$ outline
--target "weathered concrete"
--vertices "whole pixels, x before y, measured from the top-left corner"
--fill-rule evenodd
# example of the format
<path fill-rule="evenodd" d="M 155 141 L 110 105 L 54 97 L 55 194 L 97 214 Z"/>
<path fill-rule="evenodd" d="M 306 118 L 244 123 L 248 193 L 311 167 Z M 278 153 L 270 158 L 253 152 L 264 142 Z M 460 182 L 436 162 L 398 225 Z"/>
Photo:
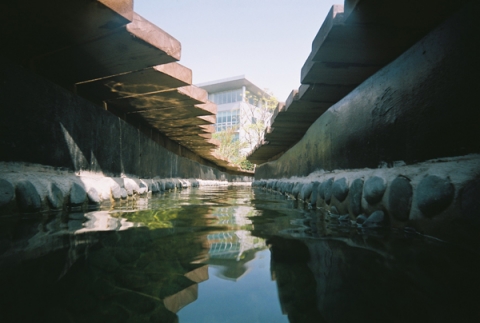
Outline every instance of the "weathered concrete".
<path fill-rule="evenodd" d="M 285 108 L 272 118 L 271 131 L 266 133 L 263 145 L 259 145 L 247 158 L 251 161 L 260 164 L 277 159 L 295 143 L 299 141 L 309 126 L 330 107 L 375 73 L 400 55 L 453 13 L 461 8 L 468 0 L 455 1 L 449 0 L 434 1 L 430 0 L 411 1 L 380 0 L 350 1 L 346 0 L 345 7 L 335 4 L 331 9 L 312 43 L 312 50 L 301 71 L 301 85 L 297 92 L 295 89 L 286 101 Z M 300 129 L 302 132 L 292 132 L 291 129 Z"/>
<path fill-rule="evenodd" d="M 480 138 L 480 129 L 477 123 L 480 118 L 480 110 L 474 108 L 477 97 L 478 87 L 473 75 L 480 74 L 480 65 L 478 61 L 480 50 L 478 46 L 480 31 L 475 18 L 480 11 L 478 3 L 472 3 L 423 39 L 390 64 L 371 77 L 322 115 L 309 129 L 301 141 L 275 161 L 266 163 L 256 167 L 256 178 L 276 178 L 294 176 L 304 176 L 318 169 L 329 170 L 368 167 L 373 168 L 384 162 L 391 164 L 401 159 L 408 164 L 434 158 L 461 155 L 480 152 L 480 142 L 472 138 Z"/>
<path fill-rule="evenodd" d="M 134 174 L 145 178 L 162 177 L 180 177 L 185 178 L 216 179 L 229 178 L 224 169 L 181 146 L 150 128 L 134 127 L 107 111 L 13 64 L 2 62 L 0 66 L 2 81 L 0 85 L 0 100 L 4 108 L 0 109 L 0 161 L 9 162 L 24 162 L 56 167 L 79 172 L 83 171 L 98 172 L 108 175 Z"/>

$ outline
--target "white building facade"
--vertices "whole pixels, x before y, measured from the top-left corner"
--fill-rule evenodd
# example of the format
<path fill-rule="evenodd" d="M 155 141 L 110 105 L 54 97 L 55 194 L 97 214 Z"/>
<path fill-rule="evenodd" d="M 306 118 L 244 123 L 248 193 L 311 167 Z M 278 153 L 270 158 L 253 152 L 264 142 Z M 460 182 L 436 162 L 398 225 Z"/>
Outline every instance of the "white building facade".
<path fill-rule="evenodd" d="M 271 99 L 270 94 L 266 92 L 248 80 L 243 75 L 235 77 L 199 84 L 197 86 L 207 91 L 209 100 L 217 104 L 217 119 L 215 127 L 216 132 L 228 131 L 229 130 L 234 131 L 234 140 L 239 140 L 246 143 L 245 147 L 240 152 L 245 155 L 248 154 L 263 137 L 264 129 L 270 125 L 273 109 L 269 109 L 267 104 L 264 103 L 266 99 Z"/>

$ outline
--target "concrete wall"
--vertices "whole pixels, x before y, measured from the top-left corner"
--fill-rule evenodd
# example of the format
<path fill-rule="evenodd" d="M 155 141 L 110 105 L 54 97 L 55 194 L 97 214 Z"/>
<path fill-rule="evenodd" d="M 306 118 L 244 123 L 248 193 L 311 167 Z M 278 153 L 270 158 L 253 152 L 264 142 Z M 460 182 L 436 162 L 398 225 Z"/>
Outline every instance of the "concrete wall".
<path fill-rule="evenodd" d="M 480 5 L 473 3 L 456 14 L 393 62 L 368 79 L 343 99 L 329 109 L 311 126 L 301 141 L 276 161 L 257 166 L 255 179 L 280 178 L 294 176 L 305 176 L 318 169 L 330 170 L 367 167 L 375 168 L 382 163 L 392 164 L 400 160 L 410 164 L 434 158 L 465 155 L 480 152 L 480 111 L 478 103 L 480 64 L 478 60 L 480 56 L 480 28 L 476 22 Z"/>
<path fill-rule="evenodd" d="M 108 112 L 73 94 L 23 69 L 3 60 L 0 64 L 0 161 L 32 163 L 60 168 L 77 172 L 83 171 L 100 172 L 109 176 L 119 176 L 129 174 L 145 178 L 170 178 L 174 177 L 216 180 L 237 180 L 241 177 L 227 174 L 210 162 L 199 157 L 160 134 L 151 130 L 149 136 L 143 132 Z M 191 157 L 186 158 L 178 155 Z"/>

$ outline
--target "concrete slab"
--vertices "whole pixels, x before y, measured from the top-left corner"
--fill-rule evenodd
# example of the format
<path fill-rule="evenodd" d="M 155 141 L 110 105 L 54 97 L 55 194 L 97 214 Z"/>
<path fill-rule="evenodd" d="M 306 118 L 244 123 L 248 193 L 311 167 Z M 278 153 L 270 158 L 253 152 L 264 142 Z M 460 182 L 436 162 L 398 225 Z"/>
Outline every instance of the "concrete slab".
<path fill-rule="evenodd" d="M 107 106 L 111 105 L 126 112 L 136 112 L 140 110 L 146 110 L 168 108 L 187 107 L 199 104 L 203 104 L 207 102 L 208 94 L 205 90 L 199 88 L 192 85 L 187 86 L 165 91 L 159 91 L 125 97 L 109 101 L 107 101 Z"/>
<path fill-rule="evenodd" d="M 310 109 L 307 103 L 317 102 L 322 113 L 344 97 L 372 75 L 396 58 L 468 1 L 441 0 L 437 1 L 429 0 L 419 1 L 409 0 L 400 2 L 395 0 L 345 0 L 345 6 L 333 5 L 312 43 L 312 50 L 301 71 L 301 80 L 302 84 L 297 93 L 292 92 L 283 111 L 276 114 L 272 122 L 273 131 L 264 137 L 279 140 L 284 132 L 284 138 L 292 139 L 291 128 L 308 130 L 304 121 L 310 119 L 312 124 L 321 114 L 315 116 L 315 109 Z M 265 162 L 274 156 L 260 152 L 254 152 L 248 157 L 259 161 L 261 155 Z M 273 154 L 276 150 L 264 148 Z M 257 150 L 264 149 L 261 145 Z"/>
<path fill-rule="evenodd" d="M 81 43 L 93 38 L 103 36 L 127 24 L 133 20 L 133 0 L 96 0 L 91 1 L 79 0 L 56 0 L 44 1 L 18 0 L 16 1 L 5 1 L 2 5 L 2 19 L 0 23 L 0 33 L 2 41 L 2 56 L 18 63 L 25 63 L 31 59 L 70 46 Z"/>
<path fill-rule="evenodd" d="M 61 84 L 71 84 L 88 81 L 146 68 L 152 66 L 173 62 L 180 59 L 181 46 L 180 42 L 158 27 L 134 12 L 132 22 L 123 27 L 118 28 L 113 32 L 101 37 L 57 51 L 48 55 L 33 59 L 32 64 L 38 72 Z"/>
<path fill-rule="evenodd" d="M 128 97 L 148 93 L 168 90 L 189 85 L 192 83 L 192 70 L 175 62 L 143 69 L 96 80 L 78 83 L 76 85 L 76 93 L 96 103 L 112 100 L 122 97 Z"/>

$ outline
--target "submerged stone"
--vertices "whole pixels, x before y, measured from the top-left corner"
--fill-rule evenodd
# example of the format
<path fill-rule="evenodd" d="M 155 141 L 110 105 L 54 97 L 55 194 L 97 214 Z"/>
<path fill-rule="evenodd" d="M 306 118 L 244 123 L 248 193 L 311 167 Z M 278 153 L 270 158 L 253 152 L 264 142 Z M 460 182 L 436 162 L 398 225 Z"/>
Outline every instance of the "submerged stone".
<path fill-rule="evenodd" d="M 379 202 L 380 202 L 386 189 L 386 184 L 384 179 L 380 177 L 376 176 L 373 176 L 365 181 L 364 186 L 363 195 L 366 201 L 370 204 L 375 204 Z"/>
<path fill-rule="evenodd" d="M 372 213 L 364 222 L 362 226 L 365 228 L 379 228 L 386 227 L 388 223 L 387 217 L 386 217 L 384 212 L 379 210 L 377 210 Z"/>
<path fill-rule="evenodd" d="M 63 207 L 64 201 L 64 195 L 60 188 L 55 183 L 51 183 L 50 190 L 47 196 L 47 200 L 48 200 L 50 206 L 54 209 L 60 209 Z"/>
<path fill-rule="evenodd" d="M 454 188 L 449 179 L 447 178 L 441 178 L 435 175 L 429 175 L 423 178 L 417 187 L 416 192 L 416 202 L 418 207 L 422 212 L 422 213 L 428 217 L 434 216 L 447 208 L 453 199 L 454 195 Z"/>
<path fill-rule="evenodd" d="M 338 201 L 343 202 L 347 196 L 349 191 L 349 187 L 348 187 L 346 178 L 342 178 L 337 180 L 333 183 L 332 189 L 332 193 L 333 195 Z"/>
<path fill-rule="evenodd" d="M 84 188 L 77 183 L 73 183 L 70 193 L 70 204 L 75 206 L 83 204 L 85 202 L 87 195 Z"/>
<path fill-rule="evenodd" d="M 350 222 L 351 218 L 350 220 L 350 215 L 348 214 L 343 215 L 339 216 L 338 220 L 341 222 L 348 223 L 346 222 Z"/>
<path fill-rule="evenodd" d="M 389 198 L 389 211 L 397 220 L 404 221 L 408 220 L 411 206 L 413 193 L 413 189 L 408 179 L 402 176 L 398 176 L 400 177 L 395 178 L 390 185 Z"/>
<path fill-rule="evenodd" d="M 367 216 L 363 215 L 365 214 L 361 214 L 357 216 L 356 221 L 357 225 L 361 225 L 367 220 Z"/>
<path fill-rule="evenodd" d="M 17 183 L 15 193 L 17 198 L 17 202 L 20 209 L 22 211 L 28 212 L 37 211 L 41 208 L 41 198 L 33 184 L 30 181 L 27 180 Z"/>
<path fill-rule="evenodd" d="M 362 213 L 362 208 L 361 203 L 363 190 L 364 182 L 362 178 L 357 178 L 352 182 L 350 186 L 350 190 L 349 201 L 351 210 L 354 215 L 358 215 Z"/>

